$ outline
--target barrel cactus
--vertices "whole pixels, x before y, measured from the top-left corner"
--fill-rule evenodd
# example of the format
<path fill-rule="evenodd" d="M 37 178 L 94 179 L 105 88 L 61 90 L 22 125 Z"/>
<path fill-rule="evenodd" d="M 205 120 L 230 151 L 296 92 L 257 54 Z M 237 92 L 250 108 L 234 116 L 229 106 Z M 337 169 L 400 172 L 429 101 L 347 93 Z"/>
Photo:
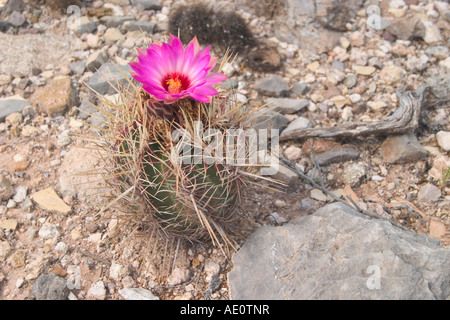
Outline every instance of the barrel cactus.
<path fill-rule="evenodd" d="M 185 48 L 177 37 L 171 36 L 168 43 L 151 43 L 148 49 L 139 50 L 138 61 L 130 64 L 134 72 L 127 86 L 122 86 L 114 101 L 102 98 L 107 129 L 100 130 L 100 138 L 106 170 L 105 177 L 114 192 L 113 203 L 120 203 L 124 212 L 130 213 L 127 219 L 142 228 L 157 230 L 159 234 L 180 239 L 186 239 L 192 242 L 210 240 L 216 245 L 233 245 L 232 236 L 239 232 L 239 224 L 236 209 L 244 179 L 252 173 L 249 165 L 232 166 L 224 155 L 234 154 L 225 148 L 238 148 L 235 143 L 231 143 L 225 133 L 232 129 L 242 128 L 242 124 L 248 115 L 230 92 L 218 92 L 214 85 L 226 79 L 225 74 L 210 72 L 218 60 L 210 55 L 209 48 L 201 49 L 195 37 Z"/>

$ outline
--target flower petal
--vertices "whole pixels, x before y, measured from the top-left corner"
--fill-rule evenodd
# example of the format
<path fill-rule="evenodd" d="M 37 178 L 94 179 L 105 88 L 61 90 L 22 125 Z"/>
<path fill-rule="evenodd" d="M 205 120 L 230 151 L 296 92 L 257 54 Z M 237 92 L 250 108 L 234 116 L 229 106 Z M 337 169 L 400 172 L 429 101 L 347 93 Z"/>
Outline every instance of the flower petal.
<path fill-rule="evenodd" d="M 206 81 L 206 84 L 210 85 L 212 84 L 216 84 L 225 80 L 228 78 L 225 74 L 221 73 L 214 73 L 210 74 L 205 77 Z"/>
<path fill-rule="evenodd" d="M 198 86 L 194 91 L 194 93 L 204 95 L 217 95 L 218 93 L 216 89 L 210 86 Z"/>
<path fill-rule="evenodd" d="M 210 103 L 212 99 L 211 96 L 207 96 L 195 93 L 191 93 L 190 96 L 194 99 L 201 102 L 206 103 Z"/>
<path fill-rule="evenodd" d="M 213 85 L 222 81 L 228 77 L 221 73 L 215 73 L 208 75 L 208 73 L 216 64 L 218 58 L 210 56 L 210 46 L 201 49 L 196 37 L 193 38 L 185 48 L 179 38 L 171 34 L 168 43 L 160 43 L 156 41 L 149 44 L 148 50 L 138 49 L 138 61 L 130 64 L 133 78 L 142 83 L 142 88 L 157 99 L 169 104 L 177 100 L 190 96 L 194 99 L 206 103 L 211 102 L 211 96 L 219 94 Z M 182 85 L 176 90 L 169 90 L 165 82 L 168 79 L 182 79 Z"/>

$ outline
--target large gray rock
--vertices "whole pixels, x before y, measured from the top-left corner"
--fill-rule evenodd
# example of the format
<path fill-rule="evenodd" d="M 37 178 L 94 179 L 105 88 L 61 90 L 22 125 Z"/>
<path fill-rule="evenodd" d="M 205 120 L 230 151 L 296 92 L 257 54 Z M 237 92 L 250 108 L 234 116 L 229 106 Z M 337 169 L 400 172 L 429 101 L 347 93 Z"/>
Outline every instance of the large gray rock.
<path fill-rule="evenodd" d="M 300 217 L 280 227 L 263 226 L 250 236 L 239 251 L 233 256 L 234 268 L 229 274 L 229 286 L 232 299 L 430 299 L 446 299 L 450 293 L 450 251 L 441 247 L 438 241 L 425 236 L 405 231 L 393 226 L 387 221 L 369 219 L 341 204 L 334 203 L 320 209 L 310 216 Z"/>
<path fill-rule="evenodd" d="M 109 62 L 102 65 L 94 74 L 91 78 L 89 82 L 89 86 L 97 92 L 102 95 L 107 94 L 116 94 L 118 91 L 109 84 L 111 83 L 117 87 L 117 83 L 127 85 L 128 81 L 126 77 L 122 73 L 122 72 L 130 79 L 132 79 L 130 73 L 132 70 L 129 65 L 117 65 L 117 68 L 113 63 Z"/>

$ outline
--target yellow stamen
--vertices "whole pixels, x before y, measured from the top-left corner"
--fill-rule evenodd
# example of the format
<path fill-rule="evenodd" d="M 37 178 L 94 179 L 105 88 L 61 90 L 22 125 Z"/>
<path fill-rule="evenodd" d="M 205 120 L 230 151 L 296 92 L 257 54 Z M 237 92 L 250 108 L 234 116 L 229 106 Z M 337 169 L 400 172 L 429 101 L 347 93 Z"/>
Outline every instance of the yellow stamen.
<path fill-rule="evenodd" d="M 167 86 L 168 84 L 168 89 L 169 93 L 174 94 L 179 93 L 182 86 L 182 83 L 178 76 L 174 76 L 176 77 L 170 77 L 166 82 Z"/>

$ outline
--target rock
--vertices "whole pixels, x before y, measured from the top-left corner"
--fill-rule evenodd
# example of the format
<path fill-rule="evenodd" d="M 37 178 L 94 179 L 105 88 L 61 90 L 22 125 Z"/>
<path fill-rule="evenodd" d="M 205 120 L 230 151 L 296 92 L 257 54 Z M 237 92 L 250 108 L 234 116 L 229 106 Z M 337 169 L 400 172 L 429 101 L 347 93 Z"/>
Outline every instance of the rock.
<path fill-rule="evenodd" d="M 93 300 L 105 300 L 106 296 L 106 292 L 105 283 L 104 285 L 103 281 L 99 280 L 91 285 L 91 286 L 87 293 L 87 298 Z"/>
<path fill-rule="evenodd" d="M 205 264 L 204 271 L 206 275 L 205 279 L 207 283 L 208 282 L 211 282 L 213 279 L 218 277 L 220 270 L 220 265 L 215 262 L 207 262 L 209 263 Z"/>
<path fill-rule="evenodd" d="M 308 70 L 309 70 L 314 73 L 315 72 L 317 71 L 320 66 L 320 62 L 319 61 L 315 61 L 311 63 L 306 66 Z"/>
<path fill-rule="evenodd" d="M 138 7 L 141 10 L 153 10 L 157 11 L 162 9 L 162 6 L 159 0 L 131 0 L 131 4 L 134 6 Z"/>
<path fill-rule="evenodd" d="M 135 20 L 135 17 L 132 15 L 128 16 L 104 16 L 100 18 L 100 22 L 104 25 L 109 28 L 120 28 L 126 21 Z"/>
<path fill-rule="evenodd" d="M 357 75 L 353 74 L 346 76 L 346 77 L 343 82 L 344 85 L 349 89 L 350 89 L 356 86 L 358 81 L 358 79 Z"/>
<path fill-rule="evenodd" d="M 29 199 L 31 198 L 26 197 L 22 203 L 22 209 L 26 211 L 33 206 L 33 204 L 31 200 Z"/>
<path fill-rule="evenodd" d="M 5 261 L 9 256 L 12 250 L 12 249 L 8 242 L 6 241 L 0 241 L 0 262 Z"/>
<path fill-rule="evenodd" d="M 352 147 L 336 147 L 338 148 L 333 148 L 329 150 L 325 150 L 324 152 L 318 153 L 316 154 L 316 158 L 319 165 L 324 166 L 328 165 L 332 163 L 340 163 L 345 162 L 351 160 L 355 160 L 359 158 L 359 151 Z"/>
<path fill-rule="evenodd" d="M 18 186 L 16 187 L 15 188 L 15 194 L 13 198 L 13 200 L 17 203 L 21 203 L 26 199 L 27 195 L 28 188 L 25 186 Z"/>
<path fill-rule="evenodd" d="M 159 300 L 159 298 L 152 293 L 152 292 L 143 288 L 122 288 L 124 289 L 119 289 L 119 294 L 126 300 Z"/>
<path fill-rule="evenodd" d="M 27 100 L 18 95 L 14 95 L 6 98 L 0 98 L 0 122 L 4 121 L 7 116 L 13 113 L 20 112 L 22 112 L 25 108 L 26 107 L 31 105 L 31 103 Z"/>
<path fill-rule="evenodd" d="M 367 104 L 370 108 L 376 111 L 376 110 L 380 110 L 386 107 L 387 107 L 387 103 L 381 100 L 377 100 L 375 101 L 369 101 Z"/>
<path fill-rule="evenodd" d="M 263 95 L 275 97 L 284 97 L 289 96 L 290 92 L 289 88 L 282 78 L 276 75 L 272 75 L 265 78 L 258 80 L 255 84 L 254 88 Z"/>
<path fill-rule="evenodd" d="M 10 74 L 0 74 L 0 86 L 9 84 L 11 82 L 12 78 Z"/>
<path fill-rule="evenodd" d="M 283 182 L 290 187 L 295 187 L 299 182 L 299 177 L 295 172 L 288 168 L 283 165 L 279 164 L 279 166 L 277 172 L 270 177 L 274 179 Z"/>
<path fill-rule="evenodd" d="M 175 286 L 183 283 L 189 280 L 190 276 L 190 274 L 189 270 L 183 268 L 177 267 L 172 271 L 172 272 L 170 276 L 167 279 L 167 284 L 170 286 Z"/>
<path fill-rule="evenodd" d="M 445 299 L 450 295 L 450 269 L 441 267 L 450 263 L 450 251 L 442 248 L 437 241 L 426 236 L 399 229 L 384 220 L 366 218 L 343 204 L 333 203 L 322 208 L 311 215 L 298 218 L 280 227 L 266 225 L 260 228 L 249 237 L 239 251 L 232 257 L 234 268 L 228 275 L 228 282 L 231 298 L 235 300 L 255 299 L 260 300 L 295 300 L 310 299 L 343 300 L 347 299 L 382 300 Z"/>
<path fill-rule="evenodd" d="M 31 195 L 30 197 L 38 206 L 47 211 L 57 213 L 63 214 L 67 214 L 71 212 L 71 208 L 57 195 L 53 188 L 49 187 L 49 188 L 39 191 Z"/>
<path fill-rule="evenodd" d="M 32 287 L 32 292 L 37 300 L 66 300 L 69 294 L 69 290 L 66 284 L 66 279 L 62 278 L 51 272 L 46 274 L 43 274 L 37 278 Z"/>
<path fill-rule="evenodd" d="M 439 131 L 436 135 L 436 139 L 438 143 L 439 146 L 445 151 L 449 152 L 450 150 L 450 132 L 444 131 Z"/>
<path fill-rule="evenodd" d="M 439 28 L 436 24 L 431 21 L 425 21 L 423 22 L 425 29 L 425 34 L 423 38 L 426 43 L 429 44 L 436 44 L 442 41 L 443 39 Z"/>
<path fill-rule="evenodd" d="M 126 6 L 130 4 L 130 0 L 110 0 L 109 3 L 111 3 L 115 5 L 124 6 Z"/>
<path fill-rule="evenodd" d="M 66 146 L 70 144 L 72 140 L 71 139 L 69 136 L 69 134 L 70 132 L 69 129 L 65 130 L 59 134 L 58 135 L 57 146 L 61 148 Z"/>
<path fill-rule="evenodd" d="M 281 136 L 288 134 L 295 130 L 300 129 L 308 128 L 312 127 L 312 126 L 309 120 L 303 117 L 298 117 L 298 118 L 290 123 L 287 127 L 287 128 L 282 131 Z"/>
<path fill-rule="evenodd" d="M 55 250 L 64 254 L 69 250 L 69 246 L 66 243 L 62 242 L 58 242 L 56 246 L 55 245 Z"/>
<path fill-rule="evenodd" d="M 281 225 L 287 222 L 288 220 L 281 216 L 276 212 L 272 212 L 268 217 L 269 221 L 274 224 L 277 225 Z"/>
<path fill-rule="evenodd" d="M 258 111 L 254 114 L 254 118 L 251 125 L 255 130 L 263 130 L 268 129 L 282 130 L 287 127 L 289 122 L 287 118 L 281 114 L 277 112 L 271 110 L 267 106 Z"/>
<path fill-rule="evenodd" d="M 388 65 L 383 68 L 380 72 L 380 79 L 384 80 L 388 84 L 392 83 L 396 83 L 400 81 L 404 76 L 405 72 L 401 67 L 394 65 Z"/>
<path fill-rule="evenodd" d="M 7 178 L 2 174 L 0 174 L 0 202 L 9 200 L 15 193 L 15 191 L 10 182 L 8 178 Z"/>
<path fill-rule="evenodd" d="M 13 199 L 9 199 L 6 206 L 8 209 L 15 208 L 17 204 L 16 203 Z"/>
<path fill-rule="evenodd" d="M 435 186 L 431 184 L 425 184 L 425 185 L 421 187 L 417 196 L 417 198 L 418 202 L 423 203 L 431 203 L 437 201 L 441 196 L 441 190 Z"/>
<path fill-rule="evenodd" d="M 22 250 L 18 250 L 14 252 L 7 260 L 12 267 L 17 268 L 23 267 L 25 265 L 26 257 L 26 251 Z"/>
<path fill-rule="evenodd" d="M 46 240 L 47 239 L 52 239 L 56 237 L 60 234 L 56 225 L 55 224 L 47 223 L 47 222 L 43 224 L 39 230 L 38 235 L 42 238 Z"/>
<path fill-rule="evenodd" d="M 0 32 L 5 32 L 10 28 L 10 24 L 6 21 L 2 20 L 0 20 Z"/>
<path fill-rule="evenodd" d="M 284 152 L 285 155 L 288 160 L 295 161 L 301 158 L 302 154 L 302 149 L 295 146 L 289 146 Z"/>
<path fill-rule="evenodd" d="M 28 167 L 29 166 L 29 162 L 26 160 L 22 160 L 13 163 L 13 168 L 15 172 L 21 172 L 25 171 Z"/>
<path fill-rule="evenodd" d="M 118 28 L 108 28 L 103 36 L 104 39 L 106 43 L 115 43 L 119 41 L 124 39 L 125 37 L 122 33 Z"/>
<path fill-rule="evenodd" d="M 435 57 L 439 59 L 446 59 L 448 56 L 449 58 L 449 50 L 447 47 L 443 46 L 430 46 L 425 49 L 425 53 Z"/>
<path fill-rule="evenodd" d="M 111 63 L 106 63 L 101 66 L 94 74 L 89 81 L 89 86 L 100 94 L 104 95 L 109 94 L 113 94 L 117 93 L 115 89 L 108 83 L 108 81 L 115 85 L 118 82 L 123 85 L 127 85 L 128 81 L 116 67 Z M 129 79 L 132 79 L 130 73 L 132 70 L 129 65 L 116 65 Z"/>
<path fill-rule="evenodd" d="M 85 120 L 91 116 L 92 115 L 99 111 L 87 100 L 83 100 L 81 103 L 82 104 L 78 107 L 79 111 L 78 117 L 83 120 Z"/>
<path fill-rule="evenodd" d="M 349 102 L 346 97 L 345 97 L 341 95 L 336 95 L 338 96 L 335 96 L 330 99 L 334 104 L 338 110 L 340 110 Z"/>
<path fill-rule="evenodd" d="M 39 96 L 39 108 L 44 112 L 51 117 L 54 117 L 65 114 L 65 112 L 77 104 L 78 97 L 77 96 L 77 91 L 72 87 L 71 78 L 67 76 L 59 76 L 50 81 L 44 89 Z"/>
<path fill-rule="evenodd" d="M 95 32 L 97 28 L 97 24 L 95 21 L 91 21 L 89 17 L 84 15 L 82 15 L 79 19 L 77 24 L 74 23 L 71 27 L 71 29 L 79 35 L 86 33 L 91 34 Z"/>
<path fill-rule="evenodd" d="M 18 221 L 15 219 L 5 219 L 7 220 L 0 221 L 0 229 L 10 230 L 15 231 L 17 227 Z"/>
<path fill-rule="evenodd" d="M 316 19 L 325 27 L 334 30 L 342 31 L 346 31 L 347 29 L 346 25 L 352 21 L 352 19 L 356 17 L 356 13 L 361 7 L 364 1 L 360 0 L 342 1 L 319 0 L 316 4 L 317 8 L 316 13 Z"/>
<path fill-rule="evenodd" d="M 349 97 L 352 103 L 356 103 L 360 102 L 362 98 L 360 94 L 358 94 L 354 93 L 356 94 L 351 94 Z"/>
<path fill-rule="evenodd" d="M 21 26 L 25 23 L 26 19 L 25 18 L 21 13 L 17 11 L 13 11 L 10 16 L 9 15 L 7 22 L 16 27 L 20 27 Z"/>
<path fill-rule="evenodd" d="M 364 45 L 365 37 L 363 33 L 359 31 L 355 31 L 350 34 L 350 42 L 353 47 L 360 47 Z"/>
<path fill-rule="evenodd" d="M 29 78 L 32 84 L 32 85 L 37 86 L 43 86 L 47 83 L 47 79 L 43 77 L 37 76 L 33 76 Z"/>
<path fill-rule="evenodd" d="M 345 73 L 337 69 L 333 69 L 328 71 L 326 76 L 327 76 L 328 81 L 332 84 L 335 85 L 341 82 L 345 79 Z"/>
<path fill-rule="evenodd" d="M 115 262 L 112 262 L 109 274 L 111 278 L 117 281 L 119 281 L 126 275 L 127 271 L 123 266 Z"/>
<path fill-rule="evenodd" d="M 446 70 L 447 70 L 448 73 L 450 73 L 450 57 L 447 57 L 447 58 L 439 62 L 439 66 Z"/>
<path fill-rule="evenodd" d="M 86 68 L 87 61 L 85 60 L 76 62 L 70 64 L 70 69 L 73 74 L 78 75 L 82 75 L 84 72 Z"/>
<path fill-rule="evenodd" d="M 321 190 L 317 189 L 312 189 L 310 192 L 310 197 L 313 199 L 324 202 L 327 201 L 327 197 Z"/>
<path fill-rule="evenodd" d="M 271 110 L 282 113 L 283 114 L 288 114 L 295 113 L 308 106 L 309 105 L 309 101 L 305 99 L 301 99 L 279 98 L 268 98 L 267 101 L 269 105 L 267 106 L 272 109 Z"/>
<path fill-rule="evenodd" d="M 108 59 L 108 55 L 104 49 L 99 49 L 91 54 L 88 58 L 86 62 L 86 69 L 90 71 L 94 72 L 104 64 L 106 63 Z"/>
<path fill-rule="evenodd" d="M 126 32 L 136 31 L 140 31 L 141 30 L 145 33 L 149 34 L 153 34 L 156 24 L 154 21 L 137 21 L 131 20 L 133 21 L 125 21 L 120 29 Z"/>
<path fill-rule="evenodd" d="M 376 68 L 372 66 L 365 66 L 353 65 L 352 68 L 357 74 L 364 75 L 371 75 L 374 71 L 375 73 Z"/>
<path fill-rule="evenodd" d="M 0 33 L 0 61 L 2 61 L 0 65 L 0 74 L 10 74 L 19 73 L 24 76 L 31 75 L 33 68 L 39 68 L 44 70 L 47 65 L 52 64 L 57 69 L 66 64 L 72 52 L 77 50 L 81 41 L 73 35 L 67 34 L 63 34 L 59 35 L 51 32 L 47 32 L 42 34 L 25 34 L 13 35 L 4 33 Z"/>
<path fill-rule="evenodd" d="M 25 125 L 22 130 L 22 136 L 25 137 L 33 137 L 38 136 L 41 132 L 41 130 L 40 129 L 35 127 L 31 125 Z"/>
<path fill-rule="evenodd" d="M 365 176 L 366 172 L 365 168 L 361 165 L 357 163 L 352 163 L 349 165 L 345 166 L 342 176 L 342 180 L 344 184 L 348 185 L 353 186 L 357 185 L 364 176 Z"/>
<path fill-rule="evenodd" d="M 307 84 L 300 82 L 298 82 L 294 84 L 292 88 L 293 93 L 298 96 L 301 95 L 303 95 L 307 93 L 309 89 L 309 87 Z"/>
<path fill-rule="evenodd" d="M 408 58 L 406 62 L 406 65 L 407 69 L 415 73 L 417 73 L 423 71 L 426 67 L 429 60 L 429 58 L 426 54 L 422 54 L 419 56 L 408 56 Z"/>
<path fill-rule="evenodd" d="M 411 16 L 405 17 L 399 18 L 392 20 L 386 30 L 397 38 L 403 40 L 411 40 L 419 38 L 425 38 L 425 26 L 416 16 Z"/>
<path fill-rule="evenodd" d="M 75 199 L 76 198 L 84 203 L 88 203 L 94 200 L 99 193 L 98 190 L 104 188 L 105 186 L 100 175 L 94 175 L 94 173 L 99 164 L 99 159 L 93 151 L 89 151 L 88 148 L 84 148 L 72 147 L 67 153 L 58 171 L 58 190 L 63 197 L 69 196 Z"/>
<path fill-rule="evenodd" d="M 100 43 L 100 39 L 97 35 L 89 33 L 88 35 L 87 33 L 86 41 L 87 45 L 91 48 L 96 48 L 98 47 Z"/>
<path fill-rule="evenodd" d="M 5 122 L 10 124 L 11 125 L 16 125 L 22 122 L 22 113 L 18 112 L 13 112 L 15 113 L 12 113 L 8 116 L 5 118 Z"/>
<path fill-rule="evenodd" d="M 342 62 L 337 60 L 334 60 L 332 63 L 332 68 L 335 69 L 340 70 L 344 70 L 345 68 L 345 63 Z"/>
<path fill-rule="evenodd" d="M 278 208 L 282 208 L 286 206 L 288 204 L 283 200 L 277 199 L 276 201 L 275 199 L 274 205 Z"/>
<path fill-rule="evenodd" d="M 380 148 L 381 155 L 382 155 L 384 160 L 389 163 L 405 163 L 414 162 L 425 159 L 427 157 L 427 153 L 425 149 L 421 146 L 414 133 L 407 133 L 409 134 L 399 135 L 387 138 L 382 144 Z"/>

